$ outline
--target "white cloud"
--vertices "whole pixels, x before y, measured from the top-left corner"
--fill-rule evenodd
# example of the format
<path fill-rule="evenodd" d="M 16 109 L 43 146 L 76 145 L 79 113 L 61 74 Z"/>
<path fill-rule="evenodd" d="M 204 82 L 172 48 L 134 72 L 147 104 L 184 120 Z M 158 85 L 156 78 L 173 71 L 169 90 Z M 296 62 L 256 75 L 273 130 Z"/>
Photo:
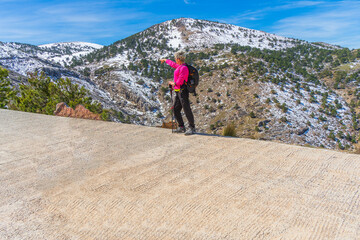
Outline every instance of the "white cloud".
<path fill-rule="evenodd" d="M 360 41 L 359 37 L 360 33 L 360 2 L 356 1 L 340 1 L 330 3 L 322 4 L 320 8 L 313 12 L 298 16 L 290 17 L 282 19 L 275 23 L 272 28 L 274 33 L 285 36 L 294 37 L 311 41 L 322 41 L 352 48 L 360 48 Z"/>
<path fill-rule="evenodd" d="M 155 16 L 151 13 L 134 8 L 117 7 L 117 5 L 112 5 L 108 2 L 85 2 L 73 1 L 75 2 L 52 5 L 39 4 L 31 6 L 30 9 L 19 8 L 8 11 L 4 9 L 0 9 L 1 20 L 0 23 L 0 41 L 13 41 L 34 44 L 40 44 L 52 42 L 69 41 L 88 41 L 103 44 L 109 44 L 142 30 L 154 24 L 158 16 Z"/>
<path fill-rule="evenodd" d="M 347 1 L 295 1 L 263 8 L 253 11 L 249 11 L 224 19 L 215 19 L 221 22 L 231 23 L 270 32 L 287 37 L 291 37 L 309 41 L 320 41 L 351 48 L 360 48 L 360 43 L 359 39 L 360 31 L 360 1 L 351 0 Z M 291 10 L 292 17 L 286 17 Z M 274 19 L 280 19 L 275 22 Z"/>
<path fill-rule="evenodd" d="M 317 6 L 322 4 L 325 2 L 321 1 L 297 1 L 293 2 L 287 2 L 287 3 L 275 6 L 267 7 L 253 11 L 249 11 L 227 18 L 222 19 L 221 21 L 230 23 L 237 24 L 241 23 L 245 21 L 255 21 L 260 20 L 264 18 L 269 15 L 274 14 L 277 12 L 279 12 L 294 9 Z"/>
<path fill-rule="evenodd" d="M 48 16 L 51 21 L 65 23 L 91 23 L 112 22 L 121 20 L 125 20 L 127 21 L 131 20 L 144 19 L 150 15 L 146 12 L 140 11 L 135 8 L 111 8 L 102 2 L 77 2 L 73 3 L 67 3 L 55 5 L 48 7 L 43 8 L 38 11 L 38 15 L 44 14 Z"/>
<path fill-rule="evenodd" d="M 190 0 L 184 0 L 184 3 L 187 4 L 194 4 L 196 3 Z"/>

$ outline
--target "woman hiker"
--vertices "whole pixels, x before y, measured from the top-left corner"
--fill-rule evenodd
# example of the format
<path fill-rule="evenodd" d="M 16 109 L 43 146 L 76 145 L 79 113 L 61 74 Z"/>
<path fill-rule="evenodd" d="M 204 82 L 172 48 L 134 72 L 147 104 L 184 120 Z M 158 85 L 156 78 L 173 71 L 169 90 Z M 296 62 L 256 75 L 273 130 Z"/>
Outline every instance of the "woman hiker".
<path fill-rule="evenodd" d="M 182 50 L 175 53 L 175 59 L 176 63 L 170 60 L 166 59 L 160 59 L 161 63 L 166 62 L 171 67 L 176 69 L 174 73 L 174 82 L 170 81 L 168 82 L 174 90 L 176 95 L 173 108 L 174 114 L 178 123 L 178 127 L 174 132 L 181 133 L 185 133 L 185 135 L 190 135 L 195 133 L 195 129 L 194 118 L 192 111 L 190 107 L 189 97 L 189 93 L 185 85 L 185 81 L 187 81 L 189 73 L 188 68 L 185 63 L 185 54 Z M 189 123 L 189 129 L 186 131 L 181 113 L 181 109 L 184 109 L 184 111 Z"/>

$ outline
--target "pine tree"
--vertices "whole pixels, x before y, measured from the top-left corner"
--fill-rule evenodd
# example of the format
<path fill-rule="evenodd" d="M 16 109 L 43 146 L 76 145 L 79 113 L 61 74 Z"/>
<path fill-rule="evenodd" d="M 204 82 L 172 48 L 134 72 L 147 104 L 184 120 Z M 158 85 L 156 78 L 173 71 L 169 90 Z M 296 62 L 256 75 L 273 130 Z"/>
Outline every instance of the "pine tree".
<path fill-rule="evenodd" d="M 14 105 L 15 109 L 22 111 L 52 115 L 55 110 L 57 103 L 64 102 L 74 109 L 79 104 L 83 104 L 86 108 L 95 113 L 103 113 L 102 105 L 98 102 L 93 102 L 91 97 L 88 96 L 89 92 L 85 88 L 73 83 L 68 79 L 62 79 L 52 80 L 43 73 L 39 74 L 35 73 L 29 75 L 28 82 L 27 84 L 20 84 L 20 96 L 16 98 Z"/>
<path fill-rule="evenodd" d="M 8 108 L 8 106 L 13 97 L 16 95 L 16 91 L 10 85 L 10 81 L 7 79 L 8 75 L 8 71 L 5 69 L 0 67 L 0 108 Z"/>

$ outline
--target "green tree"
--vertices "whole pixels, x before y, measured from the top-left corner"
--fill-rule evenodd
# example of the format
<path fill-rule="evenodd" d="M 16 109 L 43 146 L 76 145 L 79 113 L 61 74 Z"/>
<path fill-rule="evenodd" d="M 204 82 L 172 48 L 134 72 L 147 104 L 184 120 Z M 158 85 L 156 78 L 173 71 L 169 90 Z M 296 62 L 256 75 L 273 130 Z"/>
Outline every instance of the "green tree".
<path fill-rule="evenodd" d="M 5 69 L 0 67 L 0 108 L 7 108 L 12 98 L 16 95 L 16 91 L 10 85 L 10 81 L 7 79 L 8 75 L 8 71 Z"/>
<path fill-rule="evenodd" d="M 86 108 L 95 113 L 102 114 L 103 120 L 109 115 L 103 112 L 102 105 L 98 102 L 93 102 L 92 98 L 88 96 L 89 92 L 85 88 L 71 82 L 70 79 L 62 79 L 52 80 L 43 73 L 39 74 L 35 73 L 29 75 L 27 84 L 20 84 L 20 96 L 17 97 L 14 105 L 17 110 L 52 115 L 55 110 L 57 103 L 64 102 L 74 109 L 78 104 L 82 104 Z"/>

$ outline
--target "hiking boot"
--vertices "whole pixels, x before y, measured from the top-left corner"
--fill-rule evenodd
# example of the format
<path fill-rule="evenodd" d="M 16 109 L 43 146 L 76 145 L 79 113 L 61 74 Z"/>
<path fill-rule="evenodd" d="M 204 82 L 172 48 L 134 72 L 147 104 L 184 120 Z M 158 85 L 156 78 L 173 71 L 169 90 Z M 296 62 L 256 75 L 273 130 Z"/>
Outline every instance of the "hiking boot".
<path fill-rule="evenodd" d="M 191 135 L 196 133 L 195 128 L 190 127 L 185 133 L 185 135 Z"/>
<path fill-rule="evenodd" d="M 185 127 L 179 127 L 173 131 L 176 133 L 185 133 L 186 131 Z"/>

